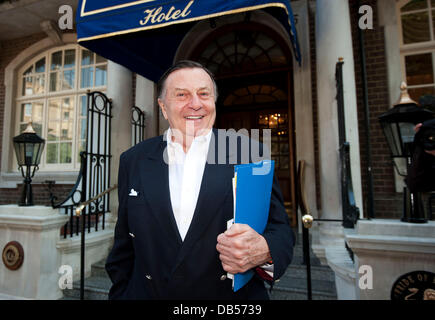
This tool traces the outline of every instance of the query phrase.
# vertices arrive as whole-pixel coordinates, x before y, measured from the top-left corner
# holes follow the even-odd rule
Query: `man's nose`
[[[190,107],[195,110],[197,110],[201,108],[202,107],[202,103],[198,95],[197,94],[193,94],[190,103]]]

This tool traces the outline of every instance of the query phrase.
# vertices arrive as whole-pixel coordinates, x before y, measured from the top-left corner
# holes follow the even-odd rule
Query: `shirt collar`
[[[211,128],[208,133],[204,135],[196,136],[192,142],[192,146],[195,143],[204,144],[209,145],[213,131]],[[169,146],[173,147],[177,146],[177,145],[181,147],[181,146],[179,143],[172,141],[172,131],[170,127],[166,132],[166,139]]]

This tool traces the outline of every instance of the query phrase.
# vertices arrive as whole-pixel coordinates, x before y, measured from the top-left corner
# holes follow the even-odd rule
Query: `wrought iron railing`
[[[346,138],[345,124],[344,105],[343,82],[343,66],[344,62],[341,57],[336,64],[336,82],[337,94],[336,98],[337,102],[339,138],[339,143],[341,170],[341,185],[342,205],[343,227],[348,228],[353,228],[357,221],[359,216],[359,209],[356,205],[352,182],[350,160],[350,145]]]
[[[145,139],[145,112],[136,106],[133,106],[132,109],[131,121],[132,127],[132,145],[135,145]]]
[[[105,214],[109,211],[110,201],[110,195],[107,193],[102,197],[90,202],[88,207],[84,209],[80,217],[75,215],[75,210],[79,204],[93,198],[110,187],[110,173],[111,153],[110,149],[111,129],[111,113],[112,103],[103,92],[87,92],[87,117],[86,140],[86,149],[80,153],[80,168],[78,177],[74,186],[66,198],[62,201],[55,203],[56,197],[51,193],[50,197],[52,207],[57,208],[69,215],[70,219],[63,228],[63,235],[65,239],[68,235],[71,237],[80,233],[81,219],[85,219],[86,227],[89,233],[93,228],[96,232],[100,228],[105,229]]]

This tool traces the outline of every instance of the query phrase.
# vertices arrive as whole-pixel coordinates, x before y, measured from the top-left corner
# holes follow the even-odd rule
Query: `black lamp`
[[[45,140],[38,136],[34,130],[30,122],[23,133],[13,138],[13,141],[17,159],[18,165],[24,179],[24,185],[19,206],[33,206],[33,197],[31,185],[31,182],[40,162],[41,155],[45,144]]]
[[[395,104],[393,108],[378,117],[388,143],[393,161],[399,175],[406,176],[406,172],[401,172],[396,160],[401,158],[406,160],[407,168],[411,163],[411,148],[415,133],[414,128],[416,124],[423,122],[434,117],[433,112],[418,106],[416,102],[411,99],[407,91],[407,86],[405,82],[401,83],[401,93],[399,101]],[[424,211],[422,206],[421,195],[417,193],[410,193],[408,189],[404,186],[404,205],[402,221],[407,222],[422,223],[427,222],[424,216]]]

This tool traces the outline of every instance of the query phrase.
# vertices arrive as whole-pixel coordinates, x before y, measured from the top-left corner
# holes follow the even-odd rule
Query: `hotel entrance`
[[[216,127],[224,129],[245,129],[249,131],[253,129],[260,129],[260,142],[262,139],[262,129],[271,129],[271,155],[275,163],[275,170],[283,195],[287,213],[293,227],[297,225],[295,178],[295,161],[293,120],[292,67],[290,49],[274,31],[265,26],[252,22],[244,22],[225,26],[218,28],[199,44],[190,59],[198,61],[211,70],[215,75],[217,82],[219,94],[217,105]]]

